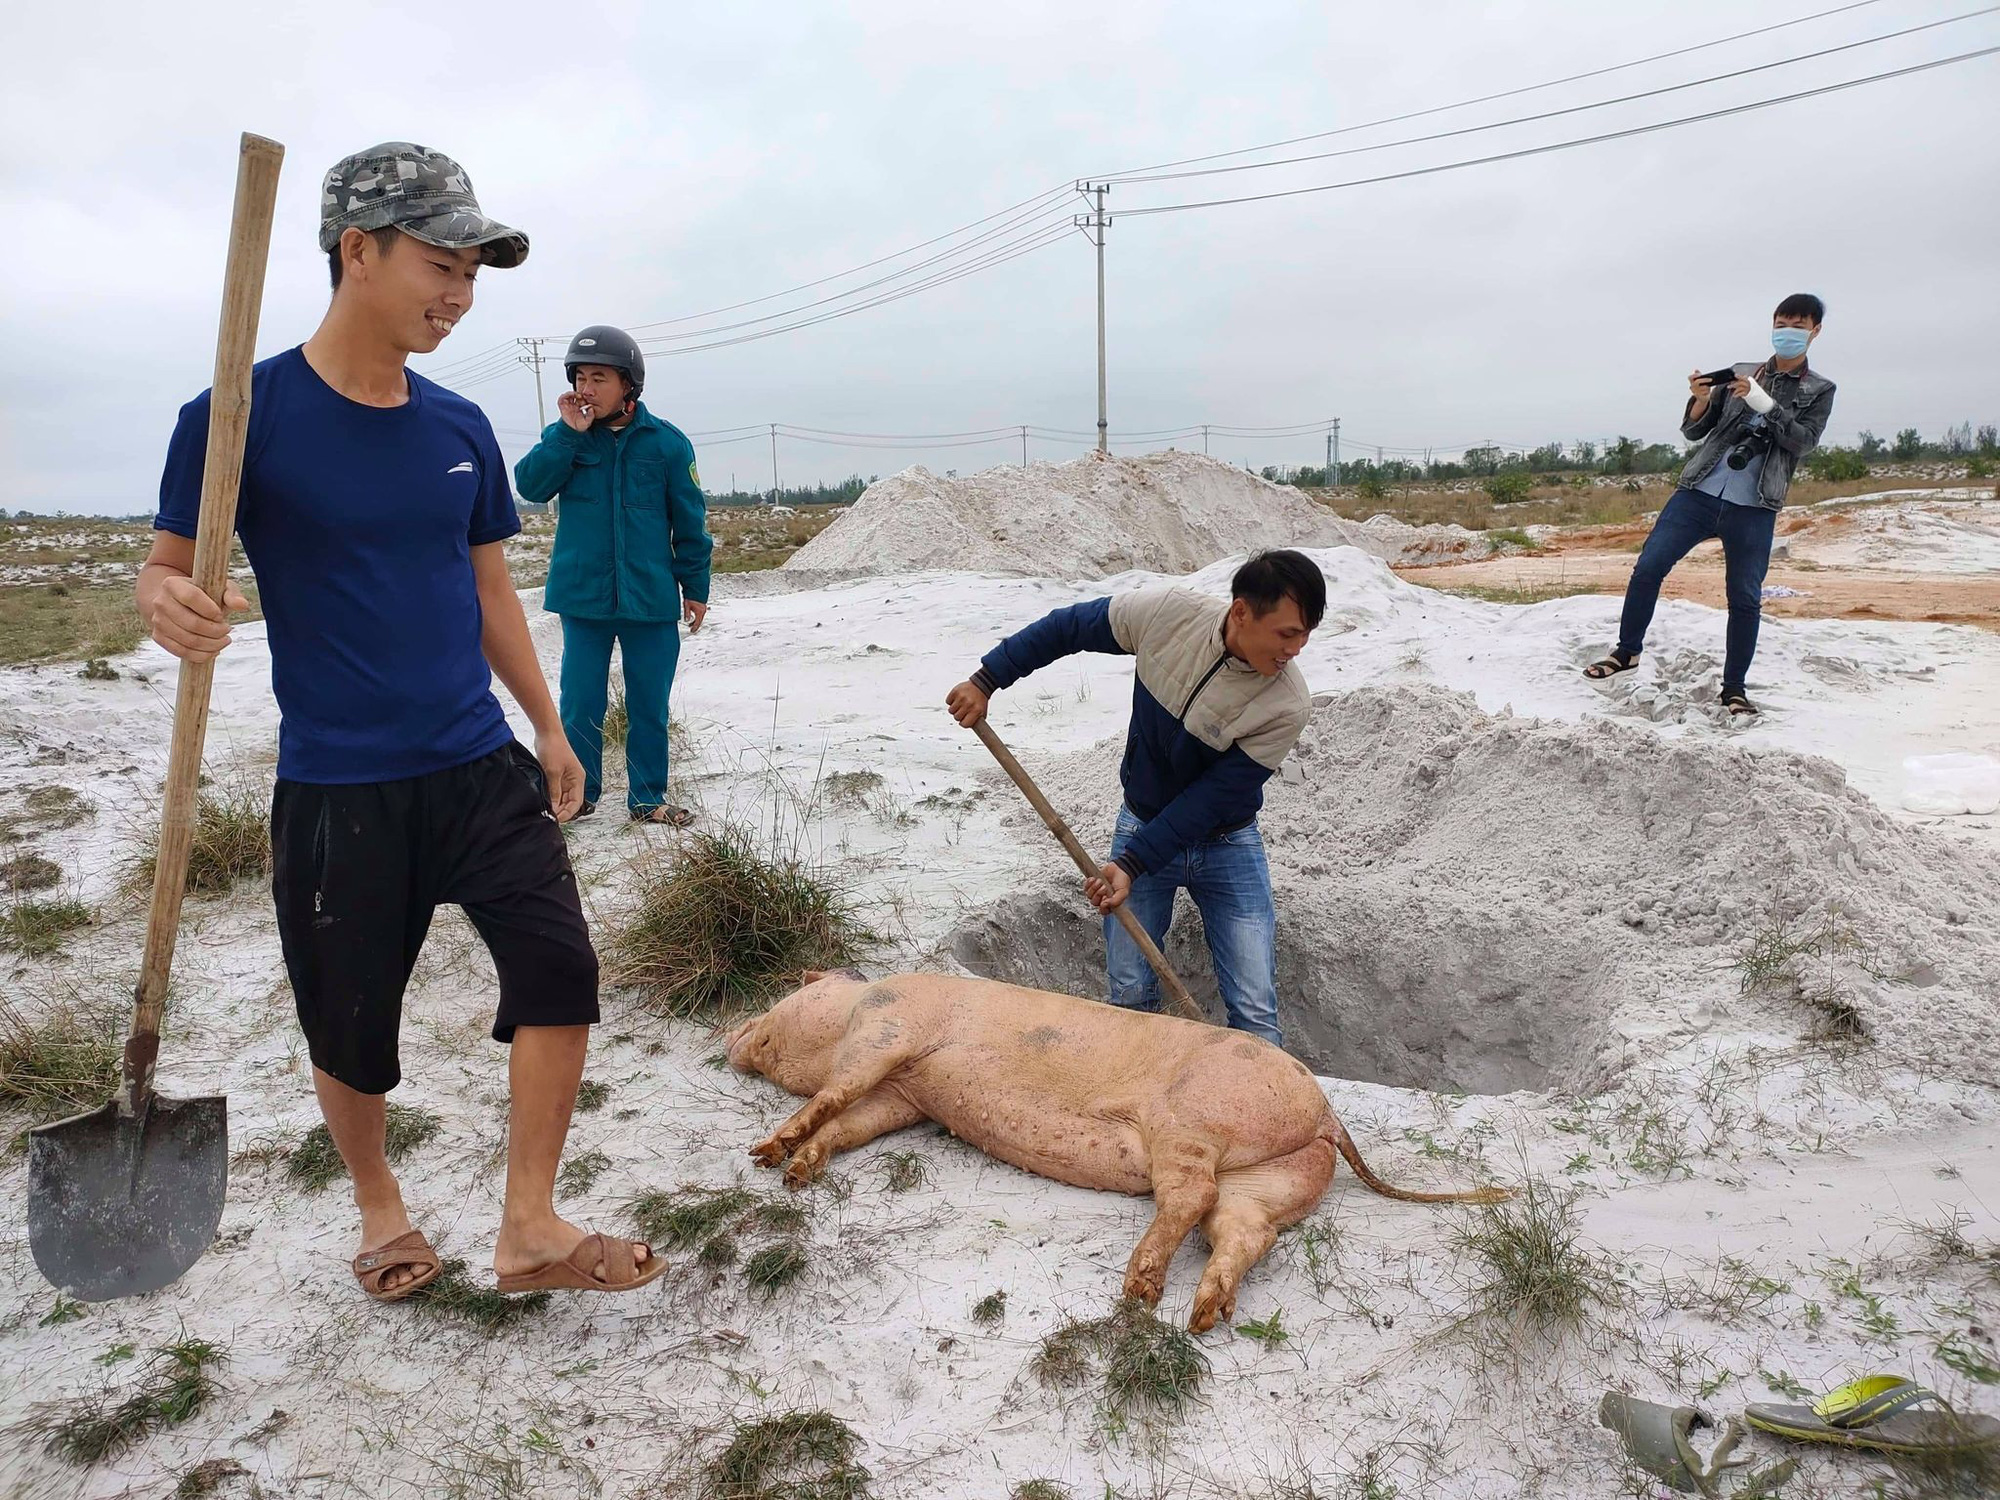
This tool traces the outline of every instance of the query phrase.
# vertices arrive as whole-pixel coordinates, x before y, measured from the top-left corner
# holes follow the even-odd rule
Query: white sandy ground
[[[2000,1240],[2000,1110],[1962,1060],[1811,1043],[1801,1006],[1729,998],[1725,974],[1698,997],[1605,995],[1620,1047],[1600,1092],[1455,1096],[1328,1077],[1324,1086],[1378,1172],[1415,1187],[1540,1174],[1580,1190],[1587,1233],[1625,1289],[1594,1335],[1541,1351],[1488,1328],[1453,1334],[1479,1268],[1449,1248],[1454,1211],[1375,1199],[1343,1172],[1317,1215],[1338,1249],[1316,1276],[1296,1233],[1245,1281],[1237,1322],[1280,1314],[1291,1338],[1275,1350],[1220,1329],[1202,1342],[1215,1371],[1197,1412],[1163,1433],[1102,1434],[1089,1397],[1042,1392],[1027,1372],[1038,1339],[1065,1317],[1108,1311],[1149,1205],[1025,1176],[923,1126],[839,1162],[841,1190],[813,1190],[815,1265],[802,1286],[768,1301],[691,1268],[658,1296],[564,1299],[494,1339],[362,1300],[348,1276],[354,1226],[341,1189],[304,1197],[268,1162],[237,1166],[217,1248],[170,1291],[44,1327],[55,1301],[27,1254],[21,1157],[0,1160],[0,1428],[35,1405],[131,1380],[136,1362],[97,1363],[110,1348],[201,1336],[229,1347],[224,1396],[196,1419],[86,1473],[62,1466],[19,1436],[0,1441],[0,1495],[164,1496],[200,1460],[231,1458],[249,1471],[219,1494],[398,1497],[678,1494],[729,1426],[794,1407],[825,1407],[855,1426],[880,1496],[1004,1496],[1016,1481],[1045,1475],[1086,1496],[1356,1494],[1371,1469],[1398,1497],[1629,1494],[1594,1405],[1607,1386],[1725,1414],[1788,1384],[1820,1389],[1872,1369],[1908,1373],[1988,1411],[2000,1396],[1952,1367],[2000,1366],[1995,1262],[1939,1259],[1907,1225],[1951,1220],[1982,1250]],[[685,647],[674,707],[700,748],[676,773],[707,814],[794,828],[821,772],[874,769],[886,782],[869,808],[804,813],[809,842],[853,881],[882,942],[872,972],[936,961],[952,932],[1007,898],[1060,891],[1065,862],[939,701],[1000,634],[1057,605],[1155,580],[1129,575],[1091,584],[934,573],[818,586],[810,577],[720,580],[709,628]],[[1895,821],[1878,839],[1927,852],[1936,879],[1991,879],[1998,819],[1919,820],[1894,811],[1905,754],[2000,750],[2000,639],[1964,627],[1769,620],[1752,686],[1767,712],[1745,729],[1713,713],[1722,616],[1689,603],[1662,607],[1648,669],[1599,690],[1575,670],[1609,643],[1618,601],[1584,596],[1519,609],[1445,596],[1399,581],[1373,556],[1322,551],[1333,607],[1301,666],[1317,695],[1385,685],[1462,690],[1488,713],[1619,724],[1697,747],[1825,756]],[[173,663],[148,645],[108,684],[45,668],[0,676],[1,807],[36,785],[74,786],[97,806],[92,822],[36,841],[108,916],[61,959],[9,968],[0,981],[16,1004],[67,991],[117,996],[137,969],[142,903],[114,888],[156,794],[171,712]],[[744,1150],[794,1107],[770,1084],[714,1068],[718,1045],[702,1028],[658,1023],[611,993],[587,1071],[612,1089],[602,1112],[579,1116],[571,1151],[603,1150],[614,1162],[570,1216],[612,1229],[637,1191],[753,1178]],[[235,1151],[293,1142],[317,1119],[265,894],[247,886],[225,900],[189,903],[162,1069],[170,1094],[228,1093]],[[497,1220],[505,1080],[484,953],[455,915],[436,928],[408,1006],[401,1101],[437,1111],[446,1127],[404,1170],[411,1209],[442,1250],[484,1269]],[[995,724],[1028,764],[1055,776],[1123,726],[1131,664],[1095,656],[1063,663],[997,700]],[[269,778],[274,728],[261,626],[241,627],[219,674],[210,755],[218,773]],[[612,817],[580,827],[572,845],[600,922],[623,910],[624,859],[665,835]],[[1844,1455],[1810,1461],[1799,1495],[1859,1495],[1879,1469]],[[930,1182],[900,1195],[884,1185],[882,1154],[911,1146],[929,1156]],[[1193,1240],[1174,1264],[1163,1313],[1184,1317],[1202,1256]],[[974,1325],[971,1303],[1004,1288],[1009,1305],[999,1329]],[[1614,888],[1593,931],[1623,943]],[[1311,898],[1338,904],[1342,870],[1319,874]],[[1991,1038],[2000,998],[1961,1022]],[[533,617],[552,673],[555,621]],[[1990,965],[2000,932],[1966,932]],[[1966,913],[1991,911],[1992,890],[1967,894]],[[1221,564],[1194,582],[1221,591]]]

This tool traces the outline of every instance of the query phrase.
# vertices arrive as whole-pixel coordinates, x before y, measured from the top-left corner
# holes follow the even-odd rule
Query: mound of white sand
[[[1484,537],[1455,528],[1413,528],[1379,517],[1366,528],[1344,520],[1290,487],[1272,484],[1240,468],[1199,455],[1172,451],[1137,457],[1112,457],[994,468],[963,478],[941,478],[919,465],[871,485],[851,508],[782,566],[791,571],[893,574],[949,569],[1037,577],[1093,579],[1133,570],[1177,575],[1193,572],[1222,557],[1274,546],[1323,547],[1353,545],[1389,560],[1485,555]]]
[[[1833,762],[1785,751],[1746,751],[1603,720],[1574,724],[1483,713],[1471,696],[1428,687],[1373,687],[1321,699],[1295,753],[1293,777],[1270,782],[1262,823],[1279,907],[1281,1004],[1290,1044],[1317,1068],[1379,1082],[1488,1091],[1605,1081],[1632,1040],[1735,1016],[1757,1028],[1804,1038],[1825,1031],[1833,1000],[1849,1007],[1873,1040],[1875,1057],[1929,1074],[1988,1081],[2000,1066],[2000,857],[1897,820],[1852,788]],[[1043,788],[1081,830],[1108,827],[1115,811],[1117,747],[1112,743],[1043,766]],[[1794,944],[1796,977],[1744,994],[1739,958],[1774,927],[1774,913]],[[1199,973],[1206,958],[1190,931],[1178,932],[1173,954]]]

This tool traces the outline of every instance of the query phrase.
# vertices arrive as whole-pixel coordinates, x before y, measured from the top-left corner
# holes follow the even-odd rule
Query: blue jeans
[[[608,704],[609,663],[614,641],[621,646],[628,725],[626,748],[629,807],[648,810],[665,804],[668,769],[668,703],[680,647],[679,623],[584,619],[564,614],[559,712],[567,741],[585,769],[584,800],[598,803],[602,789],[602,727]]]
[[[1719,537],[1724,549],[1728,616],[1722,689],[1742,691],[1755,652],[1761,617],[1761,596],[1772,550],[1776,512],[1763,506],[1740,506],[1699,491],[1680,488],[1671,496],[1646,541],[1628,584],[1621,620],[1619,650],[1628,656],[1639,653],[1656,607],[1661,585],[1674,566],[1699,542]]]
[[[1275,917],[1268,866],[1259,829],[1252,825],[1185,849],[1166,866],[1135,879],[1126,904],[1155,944],[1164,948],[1178,888],[1188,889],[1201,915],[1206,939],[1230,1025],[1283,1046],[1277,1011]],[[1111,1003],[1156,1013],[1161,1005],[1157,979],[1142,953],[1113,916],[1104,921]],[[1123,852],[1142,825],[1129,808],[1121,808],[1111,849],[1112,858]]]

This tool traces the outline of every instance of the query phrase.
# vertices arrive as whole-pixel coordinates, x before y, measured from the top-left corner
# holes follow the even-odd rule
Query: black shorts
[[[476,761],[425,776],[381,783],[338,785],[277,781],[272,811],[273,889],[285,961],[313,1065],[360,1093],[385,1094],[399,1082],[398,1034],[404,992],[438,904],[460,904],[492,954],[501,991],[492,1036],[506,1044],[518,1026],[565,1026],[597,1022],[598,969],[560,826],[550,812],[539,765],[525,747],[514,742]]]

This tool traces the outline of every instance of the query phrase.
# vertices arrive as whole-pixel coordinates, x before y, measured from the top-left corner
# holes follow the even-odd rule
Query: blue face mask
[[[1800,357],[1806,353],[1811,336],[1807,330],[1791,327],[1776,327],[1772,333],[1772,346],[1779,357],[1788,359]]]

